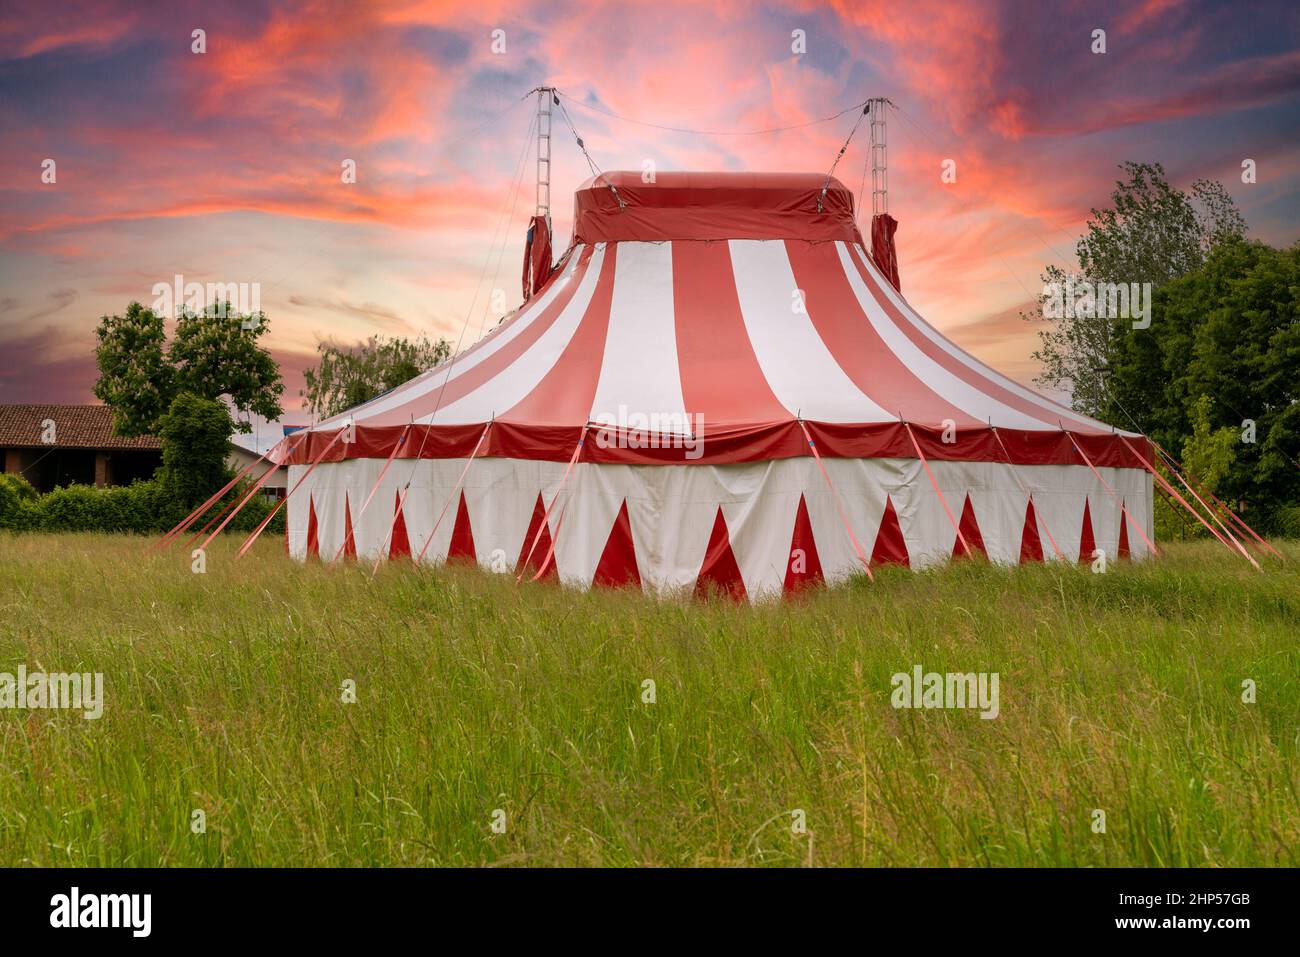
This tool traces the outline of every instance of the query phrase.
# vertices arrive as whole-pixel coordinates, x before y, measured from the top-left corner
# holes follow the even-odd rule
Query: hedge
[[[189,511],[155,479],[137,481],[128,486],[101,488],[84,485],[61,486],[44,495],[37,494],[30,484],[16,476],[0,474],[0,528],[16,531],[60,531],[158,534],[168,531],[188,515]],[[258,494],[245,505],[225,529],[248,534],[264,519],[276,503]],[[241,483],[208,511],[195,526],[195,531],[233,500],[246,494],[248,485]],[[266,534],[284,534],[285,510],[281,508],[266,530]]]

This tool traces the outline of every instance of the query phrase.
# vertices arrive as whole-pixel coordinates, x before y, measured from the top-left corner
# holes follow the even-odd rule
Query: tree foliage
[[[1059,267],[1049,266],[1043,274],[1044,285],[1072,278],[1081,283],[1151,283],[1153,290],[1201,266],[1214,248],[1243,238],[1247,225],[1221,183],[1199,179],[1185,192],[1169,185],[1162,164],[1126,162],[1120,165],[1127,178],[1116,183],[1110,208],[1092,209],[1086,234],[1075,244],[1079,270],[1071,275]],[[1043,368],[1036,381],[1051,388],[1070,390],[1075,408],[1089,415],[1100,415],[1106,406],[1108,360],[1113,348],[1112,337],[1134,331],[1107,318],[1064,317],[1039,331],[1040,345],[1034,356]],[[1041,313],[1025,314],[1027,319],[1041,320]]]
[[[306,387],[301,393],[309,410],[317,417],[324,418],[335,415],[368,401],[435,367],[450,356],[451,346],[445,338],[432,342],[426,336],[413,341],[404,338],[373,336],[357,346],[345,347],[325,342],[318,344],[319,362],[316,368],[305,371]]]
[[[99,343],[96,350],[96,359],[100,374],[93,391],[96,397],[112,409],[114,431],[120,435],[133,436],[151,433],[158,419],[173,397],[174,370],[165,357],[166,337],[163,317],[137,302],[131,302],[124,315],[103,316],[96,332]]]
[[[185,311],[178,317],[172,341],[167,343],[163,316],[133,301],[122,316],[103,316],[97,331],[96,359],[100,374],[93,393],[112,409],[115,433],[128,436],[157,433],[161,420],[181,392],[208,400],[228,395],[239,410],[277,419],[282,413],[278,397],[284,392],[276,362],[258,342],[270,327],[264,312],[242,317],[227,305],[212,303],[203,312]]]
[[[235,424],[221,400],[200,398],[188,392],[180,392],[172,402],[167,412],[159,421],[158,434],[162,441],[163,463],[156,476],[159,482],[180,502],[189,507],[196,506],[228,481],[231,475],[226,463],[230,436]]]
[[[1300,297],[1300,243],[1282,251],[1258,242],[1224,241],[1214,248],[1202,267],[1166,284],[1155,295],[1150,329],[1130,330],[1117,321],[1111,357],[1110,395],[1104,412],[1109,421],[1143,430],[1173,454],[1185,455],[1184,465],[1201,481],[1214,480],[1218,496],[1242,504],[1266,530],[1281,529],[1286,509],[1300,503]],[[1231,432],[1233,455],[1224,453]]]

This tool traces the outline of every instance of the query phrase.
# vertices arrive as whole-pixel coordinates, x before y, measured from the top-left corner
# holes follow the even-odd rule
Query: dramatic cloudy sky
[[[150,300],[159,281],[257,282],[272,325],[267,341],[284,368],[290,409],[320,339],[354,342],[374,333],[458,336],[469,313],[467,344],[494,320],[484,312],[494,287],[517,299],[523,230],[532,206],[532,164],[525,164],[523,190],[511,191],[534,106],[522,94],[544,82],[571,97],[570,115],[602,168],[638,168],[649,158],[661,169],[826,170],[855,117],[770,136],[720,133],[803,124],[879,94],[901,107],[890,119],[890,183],[905,294],[960,345],[1024,381],[1033,377],[1034,328],[1015,316],[1034,294],[1045,263],[1066,264],[1091,207],[1104,204],[1121,160],[1159,160],[1180,186],[1202,176],[1223,181],[1244,211],[1255,237],[1285,245],[1300,237],[1300,7],[1291,0],[1245,4],[1161,0],[980,2],[703,3],[699,0],[533,3],[465,2],[62,2],[4,6],[0,29],[0,402],[87,401],[94,380],[93,331],[100,315]],[[570,133],[556,123],[554,187],[558,244],[568,243],[571,190],[587,173]],[[855,192],[862,181],[866,125],[836,172]],[[710,136],[670,132],[608,116],[610,112],[646,123],[718,131]],[[1091,31],[1106,29],[1108,53],[1091,53]],[[1258,184],[1240,182],[1245,157],[1258,163]],[[957,183],[940,182],[941,162],[957,161]],[[339,181],[344,159],[357,162],[357,183]],[[206,30],[207,52],[190,52],[195,28]],[[40,181],[46,158],[56,160],[57,183]],[[806,32],[806,53],[791,52],[795,29]],[[505,31],[505,53],[492,52],[493,30]]]

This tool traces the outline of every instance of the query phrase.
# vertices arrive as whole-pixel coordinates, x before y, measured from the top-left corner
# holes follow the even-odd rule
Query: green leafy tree
[[[1224,242],[1213,250],[1202,267],[1166,284],[1154,297],[1151,328],[1129,335],[1116,334],[1113,345],[1107,419],[1148,433],[1166,449],[1191,459],[1183,463],[1201,482],[1214,481],[1216,494],[1256,516],[1250,523],[1265,532],[1283,528],[1287,511],[1300,504],[1300,283],[1300,243],[1284,250],[1241,240]],[[1232,434],[1234,454],[1227,458],[1221,449]]]
[[[157,433],[162,418],[181,391],[210,400],[227,394],[237,408],[276,420],[282,413],[279,401],[283,389],[277,364],[258,341],[270,329],[265,313],[242,316],[225,304],[212,303],[203,312],[183,311],[178,318],[172,342],[167,344],[163,317],[134,301],[123,316],[103,316],[98,328],[96,358],[100,374],[93,393],[113,410],[115,432],[129,436]]]
[[[166,337],[163,317],[133,301],[122,316],[103,316],[96,332],[98,340],[96,359],[100,374],[93,394],[112,409],[114,430],[119,435],[133,436],[151,433],[174,395],[174,370],[165,357]]]
[[[309,410],[316,416],[324,418],[335,415],[368,401],[412,379],[449,358],[452,346],[445,338],[433,342],[424,337],[413,341],[404,338],[373,336],[357,346],[345,347],[323,342],[318,345],[319,362],[316,368],[305,371],[306,387],[301,393]]]
[[[1079,270],[1072,274],[1052,265],[1043,272],[1043,283],[1064,283],[1067,278],[1094,283],[1150,283],[1155,289],[1201,266],[1212,249],[1245,236],[1246,223],[1221,183],[1198,179],[1187,192],[1170,186],[1160,163],[1121,163],[1127,178],[1116,183],[1110,208],[1092,209],[1086,234],[1075,244]],[[1076,410],[1095,416],[1103,414],[1107,404],[1109,362],[1115,335],[1142,334],[1109,318],[1075,317],[1058,318],[1039,332],[1040,344],[1034,355],[1043,369],[1035,381],[1051,388],[1070,390]],[[1042,320],[1041,312],[1022,314],[1025,319]]]
[[[195,507],[228,481],[231,475],[226,463],[229,440],[235,425],[225,404],[221,400],[202,398],[188,392],[180,392],[159,421],[157,432],[162,442],[163,463],[156,477],[167,492],[176,500],[188,507]]]
[[[1237,449],[1240,444],[1240,435],[1237,429],[1230,426],[1215,427],[1214,401],[1209,395],[1201,395],[1194,405],[1191,418],[1193,425],[1192,433],[1184,439],[1181,452],[1183,466],[1195,477],[1200,485],[1211,493],[1219,493],[1224,480],[1230,473],[1235,462]]]

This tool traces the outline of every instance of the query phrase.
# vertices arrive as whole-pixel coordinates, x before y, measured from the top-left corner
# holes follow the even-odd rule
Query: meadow
[[[753,607],[526,584],[476,569],[436,569],[296,566],[272,540],[235,562],[236,539],[212,544],[205,574],[192,574],[188,554],[149,551],[149,538],[80,534],[0,534],[0,671],[103,672],[104,713],[97,721],[69,711],[0,710],[0,865],[259,865],[1296,866],[1300,837],[1300,545],[1289,543],[1258,572],[1214,543],[1171,544],[1163,560],[1111,566],[1105,575],[1057,564],[1005,569],[970,560],[919,574],[895,568],[793,601]],[[894,709],[890,676],[917,667],[939,672],[998,672],[1000,714],[987,721],[975,710]]]

